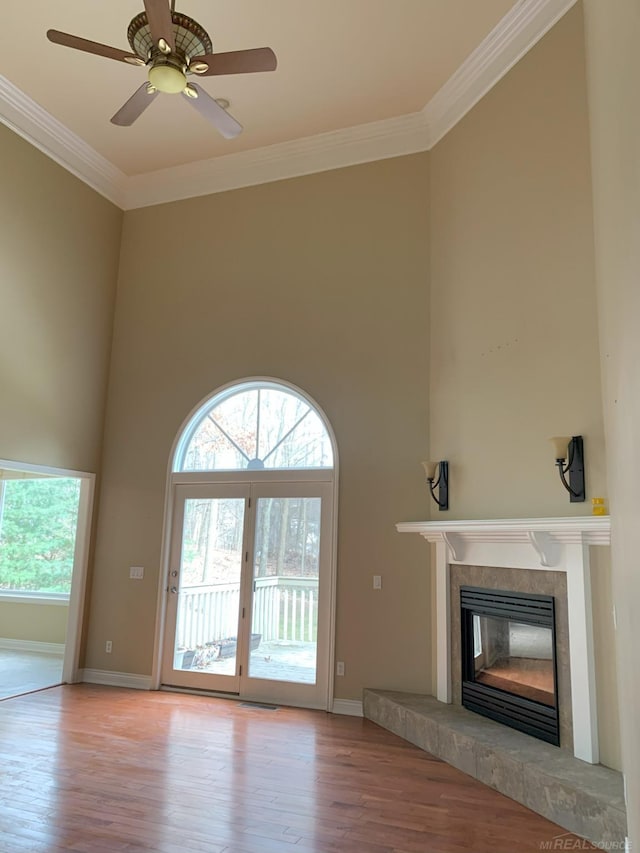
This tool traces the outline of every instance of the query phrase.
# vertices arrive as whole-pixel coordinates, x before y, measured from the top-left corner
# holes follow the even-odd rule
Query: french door
[[[328,482],[251,482],[182,484],[174,486],[174,509],[167,591],[167,604],[161,678],[165,685],[233,694],[247,699],[315,708],[328,707],[332,594],[331,541],[333,486]]]

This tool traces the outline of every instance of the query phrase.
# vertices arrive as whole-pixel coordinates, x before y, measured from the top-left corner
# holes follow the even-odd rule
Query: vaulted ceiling
[[[131,127],[117,127],[108,120],[146,78],[146,70],[51,43],[45,37],[49,27],[127,50],[127,25],[142,9],[142,0],[70,0],[53,4],[48,0],[30,0],[29,4],[10,4],[3,12],[0,58],[0,117],[68,167],[125,207],[154,202],[165,177],[188,178],[189,189],[178,196],[198,194],[198,175],[202,173],[202,191],[209,191],[205,173],[221,175],[221,163],[231,169],[262,161],[279,160],[348,145],[347,163],[428,148],[435,138],[429,108],[437,105],[436,126],[465,86],[475,100],[572,4],[573,0],[282,0],[178,0],[177,9],[198,21],[213,38],[214,53],[269,45],[278,57],[276,71],[202,78],[197,82],[213,97],[229,100],[229,110],[245,129],[235,140],[226,140],[178,95],[160,95]],[[128,188],[152,187],[150,201],[114,197]],[[334,166],[332,159],[327,165],[300,166],[298,173]],[[381,140],[396,142],[399,148],[379,151]],[[354,144],[372,148],[359,157],[352,149]],[[492,80],[483,78],[490,63]]]

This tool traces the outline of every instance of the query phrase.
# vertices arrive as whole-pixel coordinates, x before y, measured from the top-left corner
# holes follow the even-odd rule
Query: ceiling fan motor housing
[[[171,60],[170,64],[176,67],[188,67],[190,60],[194,57],[213,53],[212,40],[204,28],[197,22],[188,16],[178,12],[172,12],[173,30],[175,45],[175,53],[167,55],[162,53],[154,43],[148,21],[146,13],[142,12],[132,19],[128,27],[127,35],[130,46],[134,53],[147,64],[154,66],[158,64],[164,64],[167,60]]]

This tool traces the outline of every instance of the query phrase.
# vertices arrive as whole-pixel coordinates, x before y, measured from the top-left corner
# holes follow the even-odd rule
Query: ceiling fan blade
[[[86,52],[93,54],[116,60],[136,64],[144,64],[136,55],[130,52],[123,51],[117,48],[88,40],[69,34],[51,29],[47,31],[47,37],[51,42]]]
[[[154,44],[158,45],[159,40],[163,38],[169,47],[171,52],[175,52],[175,46],[173,25],[171,9],[167,0],[143,0],[146,14]]]
[[[223,137],[230,139],[234,138],[242,132],[242,125],[222,107],[204,90],[199,86],[191,82],[189,86],[198,93],[197,99],[182,92],[182,95],[189,103],[194,108],[207,120],[216,127]]]
[[[197,63],[205,63],[208,67],[207,71],[199,72],[199,76],[208,76],[273,71],[277,66],[277,58],[272,49],[265,47],[205,55],[193,58],[190,63],[192,67]]]
[[[119,126],[131,126],[135,121],[158,95],[158,91],[148,92],[148,83],[144,82],[116,113],[111,119],[112,123]]]

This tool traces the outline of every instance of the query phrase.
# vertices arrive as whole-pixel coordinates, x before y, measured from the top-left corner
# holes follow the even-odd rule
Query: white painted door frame
[[[322,668],[322,680],[326,679],[326,711],[332,708],[335,644],[335,614],[337,547],[337,478],[334,469],[308,469],[270,470],[261,471],[213,472],[178,472],[169,475],[163,535],[163,550],[158,595],[157,628],[151,689],[159,689],[162,683],[162,669],[163,655],[166,650],[166,615],[172,548],[175,544],[172,538],[175,534],[176,488],[182,485],[246,484],[256,486],[260,495],[263,489],[273,489],[274,495],[288,483],[308,486],[316,482],[319,487],[331,486],[332,493],[323,517],[328,553],[326,557],[328,565],[323,606],[326,623],[323,627],[322,636],[326,645],[318,665]],[[311,707],[317,708],[319,704],[313,703]]]

